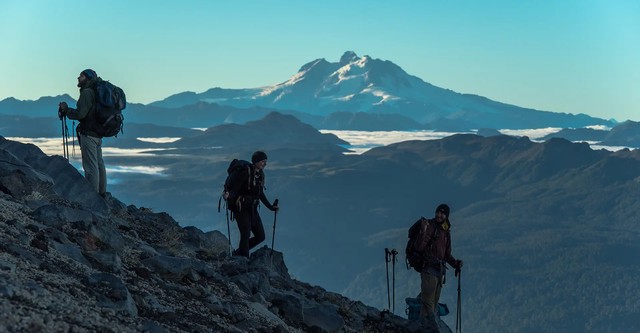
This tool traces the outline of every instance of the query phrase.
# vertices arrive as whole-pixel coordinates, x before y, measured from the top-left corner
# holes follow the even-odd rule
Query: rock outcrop
[[[157,213],[143,207],[127,206],[109,194],[104,199],[93,192],[79,173],[60,156],[45,156],[37,147],[13,142],[0,138],[0,332],[339,332],[420,332],[419,323],[406,320],[295,279],[289,275],[282,253],[264,247],[255,251],[250,259],[229,256],[229,239],[218,231],[205,232],[193,227],[182,227],[167,213]],[[441,322],[441,332],[451,331]]]

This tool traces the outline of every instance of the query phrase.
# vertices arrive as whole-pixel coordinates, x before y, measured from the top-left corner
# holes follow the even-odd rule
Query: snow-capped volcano
[[[343,54],[338,62],[329,62],[323,58],[314,60],[304,65],[289,80],[271,86],[247,89],[230,89],[214,88],[202,93],[183,93],[171,96],[162,101],[152,103],[152,105],[173,108],[203,102],[214,103],[243,108],[258,106],[283,110],[293,110],[315,115],[326,116],[335,112],[358,112],[392,114],[398,114],[412,119],[420,123],[461,124],[468,128],[523,128],[556,126],[557,127],[578,127],[606,123],[606,121],[585,116],[555,113],[523,108],[498,102],[479,96],[459,93],[432,85],[415,76],[410,75],[391,61],[375,59],[367,55],[360,57],[354,52],[348,51]]]
[[[385,108],[393,108],[435,93],[447,94],[446,90],[432,86],[416,77],[409,75],[398,66],[389,61],[384,61],[367,56],[359,57],[352,50],[343,54],[338,63],[329,63],[324,59],[318,59],[304,65],[298,72],[285,82],[265,88],[259,94],[259,98],[267,106],[285,109],[293,109],[322,115],[337,111],[366,112],[374,111],[385,112]]]

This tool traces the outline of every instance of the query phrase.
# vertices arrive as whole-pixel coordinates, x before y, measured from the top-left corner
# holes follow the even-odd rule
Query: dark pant
[[[240,240],[236,254],[249,257],[249,251],[257,245],[265,240],[265,233],[261,219],[256,207],[247,207],[234,214],[237,222],[240,234]],[[250,236],[253,232],[253,237]]]

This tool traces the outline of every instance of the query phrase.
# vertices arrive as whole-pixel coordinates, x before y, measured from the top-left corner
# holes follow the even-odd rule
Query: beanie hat
[[[436,209],[436,213],[439,212],[443,212],[447,218],[449,217],[450,209],[448,205],[444,204],[440,204]]]
[[[83,74],[88,80],[93,79],[97,77],[97,73],[94,70],[90,69],[86,69],[82,71],[81,74]]]
[[[267,154],[261,151],[257,151],[255,152],[254,152],[251,159],[253,164],[254,164],[260,161],[268,159],[267,158]]]

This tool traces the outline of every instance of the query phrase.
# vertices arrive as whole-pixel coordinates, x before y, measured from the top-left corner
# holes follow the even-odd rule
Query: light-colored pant
[[[99,194],[104,195],[106,192],[106,171],[102,155],[102,139],[90,136],[79,134],[81,152],[82,154],[82,165],[85,173],[85,177],[91,185]]]
[[[429,313],[435,313],[436,308],[440,297],[442,286],[442,277],[432,275],[426,272],[421,272],[421,301],[422,305],[420,313],[421,317],[425,317],[429,315]]]

